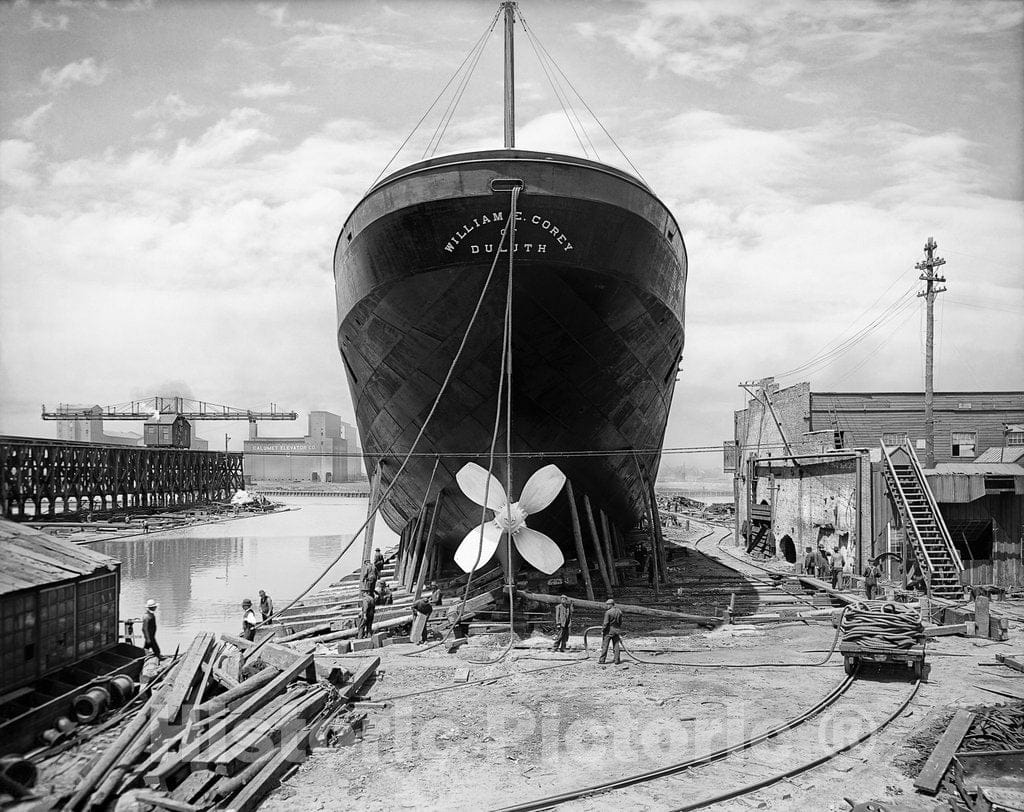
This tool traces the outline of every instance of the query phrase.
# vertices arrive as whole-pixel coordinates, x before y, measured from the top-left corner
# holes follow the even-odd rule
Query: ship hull
[[[364,196],[340,233],[335,258],[339,345],[351,389],[369,477],[380,471],[382,488],[391,487],[381,513],[398,533],[444,490],[434,532],[449,547],[481,520],[481,510],[460,494],[453,476],[467,460],[488,467],[491,442],[497,430],[497,477],[505,482],[505,416],[496,422],[508,264],[508,252],[500,250],[501,232],[510,218],[511,196],[501,178],[523,181],[517,207],[512,279],[512,476],[514,497],[531,471],[552,462],[566,472],[577,494],[584,494],[622,530],[632,526],[643,512],[645,477],[655,476],[684,340],[685,250],[676,222],[644,184],[616,170],[579,159],[515,151],[495,151],[424,162],[388,178]],[[568,554],[573,548],[565,494],[529,523],[552,534]],[[394,477],[426,421],[427,427],[399,480]],[[481,292],[493,266],[493,279],[481,301]],[[430,412],[447,377],[446,389]],[[458,364],[451,363],[465,341]]]

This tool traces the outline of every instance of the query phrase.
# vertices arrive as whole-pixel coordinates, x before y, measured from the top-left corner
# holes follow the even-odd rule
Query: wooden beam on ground
[[[169,727],[176,725],[180,718],[182,709],[186,702],[192,689],[202,678],[204,665],[209,657],[215,639],[212,633],[202,632],[194,638],[178,668],[173,680],[164,691],[164,703],[158,716],[161,723]]]
[[[708,626],[718,626],[724,622],[721,618],[699,615],[695,615],[620,603],[616,602],[616,606],[625,613],[642,615],[690,622]],[[552,605],[560,602],[560,596],[539,593],[521,592],[517,593],[526,599]],[[606,604],[593,601],[588,601],[570,597],[568,601],[578,608],[604,611],[607,607]]]
[[[957,711],[936,744],[932,752],[914,783],[915,788],[927,794],[933,795],[937,793],[940,784],[961,742],[973,722],[974,714],[962,709]]]
[[[253,812],[265,796],[274,789],[282,776],[292,767],[304,761],[308,755],[310,730],[307,728],[290,738],[266,764],[225,807],[230,812]]]
[[[194,710],[204,716],[211,715],[237,702],[271,682],[280,672],[278,668],[268,667],[223,693],[197,706]]]
[[[601,576],[605,586],[607,597],[613,597],[611,580],[602,547],[602,543],[598,533],[591,503],[588,495],[584,492],[583,497],[584,508],[594,548],[598,563]]]
[[[828,584],[816,578],[805,575],[799,575],[795,578],[802,584],[823,592],[845,604],[852,604],[860,602],[863,599],[857,596],[834,589]]]
[[[577,557],[584,583],[588,600],[594,601],[595,597],[588,564],[583,542],[579,517],[571,481],[567,478],[565,482],[565,487],[568,499],[574,537],[576,547]]]
[[[1020,672],[1024,672],[1024,655],[1010,655],[996,654],[995,659],[1000,663],[1010,668]]]
[[[351,679],[342,686],[339,691],[339,695],[344,700],[350,700],[360,692],[366,682],[375,674],[380,662],[380,657],[373,657],[361,665],[353,675]]]

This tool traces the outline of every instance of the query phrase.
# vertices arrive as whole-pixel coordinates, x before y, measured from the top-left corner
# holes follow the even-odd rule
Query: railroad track
[[[736,742],[648,770],[625,774],[568,791],[504,807],[499,812],[522,812],[559,807],[594,809],[651,808],[683,811],[701,809],[749,794],[813,769],[863,744],[902,714],[916,694],[920,684],[916,679],[904,690],[893,690],[893,678],[881,679],[874,670],[866,679],[859,673],[845,677],[811,706],[778,723],[768,724],[753,734]],[[772,572],[718,549],[740,565],[727,565],[748,576],[752,571]],[[715,536],[713,543],[718,544],[722,537],[713,532],[693,545],[695,549]],[[671,661],[666,658],[660,663],[667,666]]]
[[[696,810],[749,794],[814,768],[867,741],[905,711],[920,686],[916,680],[903,691],[893,691],[892,680],[859,679],[848,675],[812,706],[779,723],[771,725],[738,742],[646,771],[623,775],[597,783],[501,808],[500,812],[523,812],[558,807],[596,809],[651,809]]]

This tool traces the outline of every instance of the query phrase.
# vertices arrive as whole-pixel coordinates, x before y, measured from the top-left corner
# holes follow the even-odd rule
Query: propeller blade
[[[545,534],[525,526],[513,535],[516,548],[525,560],[541,572],[550,575],[559,569],[564,563],[564,558],[556,543]]]
[[[484,566],[492,557],[504,532],[493,523],[489,521],[472,529],[465,537],[458,547],[454,557],[455,563],[467,573]]]
[[[518,504],[527,516],[536,513],[550,505],[562,490],[566,477],[557,466],[551,464],[541,468],[532,475],[523,488]]]
[[[470,462],[465,464],[456,475],[456,479],[463,493],[475,503],[487,507],[496,512],[506,504],[507,498],[504,489],[498,480],[485,469],[475,463]]]

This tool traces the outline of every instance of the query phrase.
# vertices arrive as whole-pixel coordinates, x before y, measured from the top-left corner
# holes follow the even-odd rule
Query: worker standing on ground
[[[556,629],[554,642],[552,646],[552,650],[565,651],[570,629],[571,622],[573,611],[573,606],[566,595],[561,595],[560,601],[555,610],[555,619]]]
[[[260,599],[259,606],[263,621],[267,622],[271,621],[273,614],[273,600],[268,596],[264,590],[259,590],[259,595]]]
[[[247,640],[254,641],[256,628],[260,621],[259,620],[252,608],[252,601],[247,598],[242,601],[243,616],[242,621],[242,637]]]
[[[375,553],[373,559],[373,565],[378,578],[380,577],[385,565],[385,560],[380,548],[375,548]]]
[[[610,641],[614,647],[614,664],[620,664],[621,638],[621,630],[623,615],[622,611],[615,604],[614,599],[608,599],[606,603],[608,608],[604,616],[602,627],[602,649],[598,664],[605,664]]]
[[[437,583],[438,582],[432,582],[430,586],[431,592],[429,600],[432,606],[437,607],[443,605],[443,595]]]
[[[832,555],[831,562],[831,584],[833,589],[838,589],[839,585],[839,581],[842,571],[844,563],[844,554],[842,547]]]
[[[815,561],[816,577],[820,580],[824,580],[830,577],[830,566],[828,557],[823,547],[819,546],[817,552]]]
[[[418,619],[421,615],[425,618],[423,622],[423,628],[418,640],[414,639],[410,641],[417,644],[425,642],[427,635],[427,622],[433,610],[433,606],[430,600],[425,598],[421,598],[413,603],[412,606],[414,621],[413,625],[414,629]]]
[[[881,571],[876,561],[870,562],[866,571],[864,581],[866,598],[870,600],[875,596],[877,588],[878,581],[881,575]]]
[[[814,576],[815,570],[816,558],[811,547],[805,547],[805,555],[803,561],[803,573],[809,575]]]
[[[142,630],[144,641],[144,649],[150,652],[157,657],[161,658],[161,651],[156,639],[157,622],[156,621],[156,611],[158,607],[158,603],[152,599],[147,600],[146,610],[142,620]]]
[[[371,637],[372,633],[372,629],[375,612],[376,599],[373,593],[367,593],[363,592],[361,596],[361,609],[358,633],[359,639]]]

